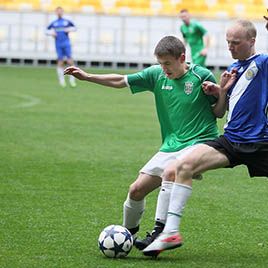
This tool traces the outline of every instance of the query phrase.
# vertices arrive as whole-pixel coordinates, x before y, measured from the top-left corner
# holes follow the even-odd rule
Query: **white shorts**
[[[175,160],[179,158],[183,155],[185,155],[191,153],[193,149],[194,149],[196,145],[192,145],[194,146],[189,146],[179,151],[175,152],[157,152],[145,165],[140,171],[140,173],[144,173],[149,175],[162,177],[161,176],[165,168],[171,163]]]

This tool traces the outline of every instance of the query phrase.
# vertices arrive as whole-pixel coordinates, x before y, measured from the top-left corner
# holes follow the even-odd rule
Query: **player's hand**
[[[225,92],[227,92],[229,89],[233,84],[236,80],[237,76],[237,71],[236,69],[232,69],[231,72],[226,71],[221,74],[220,81],[220,88]]]
[[[64,70],[64,75],[71,75],[80,80],[87,80],[88,76],[88,74],[84,71],[78,67],[72,66],[68,67]]]
[[[206,48],[202,49],[202,51],[200,53],[201,56],[207,56],[208,50],[209,49]]]
[[[220,88],[220,86],[210,81],[204,81],[202,84],[202,88],[205,94],[208,95],[214,95],[212,96],[218,97]]]

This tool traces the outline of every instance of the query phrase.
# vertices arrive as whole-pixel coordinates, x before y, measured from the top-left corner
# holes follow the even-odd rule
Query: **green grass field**
[[[268,182],[266,178],[249,179],[246,168],[223,169],[207,172],[203,181],[194,183],[194,191],[185,211],[181,229],[185,242],[182,248],[162,253],[156,261],[145,257],[134,248],[126,259],[107,259],[99,251],[97,245],[98,235],[106,225],[122,223],[122,206],[127,193],[129,184],[136,178],[138,170],[158,150],[160,143],[159,127],[157,122],[152,94],[148,93],[133,95],[126,89],[110,89],[80,81],[76,89],[62,89],[57,85],[55,68],[22,68],[1,66],[0,72],[0,267],[80,267],[105,268],[122,267],[126,268],[155,267],[211,268],[226,267],[268,267]],[[157,192],[150,194],[147,200],[147,208],[142,222],[140,235],[144,236],[152,228]]]

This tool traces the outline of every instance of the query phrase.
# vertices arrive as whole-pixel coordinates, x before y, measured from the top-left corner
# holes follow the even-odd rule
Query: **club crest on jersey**
[[[255,76],[257,74],[257,70],[256,66],[254,66],[250,68],[246,71],[245,78],[248,80],[252,80]]]
[[[193,89],[193,83],[191,82],[185,82],[184,88],[184,92],[188,95],[190,95],[192,93]]]

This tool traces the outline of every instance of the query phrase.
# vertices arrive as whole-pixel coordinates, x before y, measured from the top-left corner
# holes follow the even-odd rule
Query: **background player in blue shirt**
[[[227,122],[224,129],[224,134],[215,140],[207,142],[201,145],[197,145],[191,154],[182,157],[165,170],[164,173],[172,172],[176,171],[176,179],[173,185],[170,199],[166,224],[163,231],[154,242],[144,249],[144,255],[156,256],[164,250],[175,248],[182,245],[182,238],[179,232],[179,227],[183,209],[192,191],[192,179],[195,174],[199,174],[207,170],[225,167],[231,168],[235,166],[243,164],[247,166],[250,177],[260,176],[264,176],[268,177],[268,54],[257,54],[255,51],[256,29],[254,25],[248,20],[238,20],[227,29],[226,36],[228,47],[233,59],[237,60],[222,74],[220,86],[215,85],[210,82],[204,82],[203,86],[205,91],[213,90],[217,89],[219,94],[219,100],[224,101],[228,107],[228,113]],[[166,174],[163,178],[170,178]]]
[[[47,29],[47,35],[52,35],[55,39],[55,45],[57,56],[57,71],[59,82],[62,87],[66,87],[64,75],[64,61],[66,61],[68,65],[74,65],[72,57],[72,53],[71,44],[69,36],[70,32],[76,31],[76,27],[70,20],[63,18],[64,11],[62,7],[57,7],[55,11],[58,18],[50,23]],[[75,78],[72,76],[70,76],[69,80],[72,87],[76,87]]]

